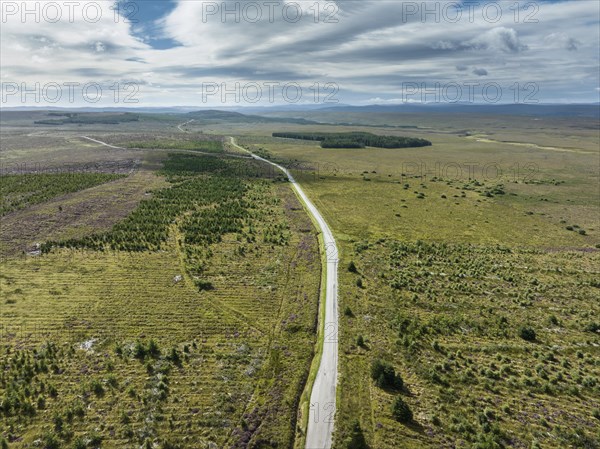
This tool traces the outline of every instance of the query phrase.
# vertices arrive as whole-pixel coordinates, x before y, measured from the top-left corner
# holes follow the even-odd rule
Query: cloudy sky
[[[197,0],[109,2],[99,1],[67,1],[27,2],[1,0],[1,73],[3,106],[244,106],[323,103],[378,104],[461,101],[481,103],[546,102],[599,102],[600,2],[589,0],[519,2],[511,1],[404,1],[368,0],[318,1],[314,0],[202,1]]]

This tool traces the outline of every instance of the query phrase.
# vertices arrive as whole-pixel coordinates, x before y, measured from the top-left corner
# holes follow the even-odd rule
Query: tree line
[[[382,136],[364,132],[332,133],[313,133],[291,132],[276,132],[271,135],[274,137],[315,141],[321,141],[321,148],[363,148],[367,147],[388,148],[402,148],[432,146],[431,142],[425,139],[401,136]]]

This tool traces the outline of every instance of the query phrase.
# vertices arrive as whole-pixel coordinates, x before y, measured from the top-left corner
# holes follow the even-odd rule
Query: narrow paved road
[[[316,222],[323,237],[324,250],[326,254],[326,282],[324,339],[321,359],[316,379],[311,393],[310,406],[306,443],[305,449],[329,449],[332,444],[336,406],[336,394],[338,375],[338,300],[337,296],[338,284],[338,250],[333,234],[319,211],[310,200],[288,170],[277,164],[256,155],[236,144],[235,139],[231,137],[231,144],[240,150],[250,154],[254,158],[272,165],[282,171],[289,179],[296,193]]]
[[[195,119],[192,119],[188,121],[178,125],[177,128],[182,132],[186,132],[183,128],[182,130],[182,126],[184,126],[195,121]]]
[[[102,141],[91,138],[87,136],[79,136],[82,138],[99,144],[110,148],[117,149],[123,149],[123,150],[127,149],[127,148],[115,146]]]

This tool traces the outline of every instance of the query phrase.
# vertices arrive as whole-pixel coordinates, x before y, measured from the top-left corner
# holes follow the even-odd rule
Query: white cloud
[[[552,33],[546,36],[545,36],[544,40],[547,44],[556,48],[561,48],[566,49],[570,51],[577,51],[579,47],[583,44],[576,39],[569,36],[565,33]]]
[[[528,49],[528,47],[520,41],[518,34],[515,29],[502,27],[496,27],[469,41],[467,44],[472,45],[476,48],[484,50],[497,50],[508,53],[517,53]]]
[[[337,82],[341,88],[340,101],[346,103],[367,101],[374,99],[393,102],[403,82],[446,83],[487,76],[485,80],[509,86],[515,83],[536,82],[545,100],[572,92],[590,91],[598,86],[598,7],[588,0],[541,4],[536,23],[525,23],[525,13],[516,21],[510,6],[515,2],[500,2],[505,14],[496,24],[485,20],[476,12],[472,22],[465,16],[457,23],[402,16],[402,2],[367,0],[360,2],[339,2],[340,10],[335,13],[336,23],[326,23],[328,1],[320,1],[321,15],[315,24],[314,2],[303,2],[303,18],[296,23],[284,20],[281,7],[275,9],[273,22],[264,8],[262,20],[255,23],[243,20],[237,24],[230,15],[224,23],[220,14],[206,15],[209,2],[179,0],[172,11],[158,22],[163,36],[182,44],[177,47],[160,50],[150,47],[149,40],[137,37],[145,24],[131,24],[115,19],[111,1],[100,1],[103,17],[93,24],[77,13],[73,22],[21,21],[17,15],[1,25],[1,46],[2,82],[99,82],[107,84],[124,80],[137,80],[141,83],[140,96],[146,104],[200,104],[197,93],[203,82],[298,81],[307,89],[314,83]],[[228,5],[244,3],[228,1]],[[576,80],[578,89],[571,89]]]

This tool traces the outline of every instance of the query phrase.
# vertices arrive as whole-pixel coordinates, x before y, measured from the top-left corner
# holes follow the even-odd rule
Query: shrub
[[[112,388],[117,388],[118,386],[118,381],[115,375],[114,374],[110,374],[107,378],[106,382],[108,386],[109,386]]]
[[[358,278],[356,282],[356,286],[360,288],[363,288],[363,283],[362,278]]]
[[[171,441],[167,440],[163,440],[160,446],[161,449],[179,449],[180,447],[180,446]]]
[[[208,281],[205,281],[199,280],[197,281],[196,282],[196,286],[198,287],[199,291],[209,291],[214,290],[214,287],[212,283]]]
[[[484,414],[487,419],[491,419],[492,420],[496,418],[495,412],[491,409],[487,408],[484,409]]]
[[[95,432],[93,432],[89,435],[88,440],[88,445],[91,447],[97,447],[101,445],[103,440],[103,437],[99,434]]]
[[[105,391],[103,386],[101,382],[96,379],[91,382],[90,388],[93,393],[97,396],[100,397],[104,395]]]
[[[413,419],[413,415],[412,411],[409,406],[402,398],[399,397],[395,399],[392,409],[392,413],[395,420],[402,423],[410,423]]]
[[[501,449],[503,446],[500,438],[496,433],[491,432],[491,428],[488,429],[484,428],[484,433],[478,433],[476,436],[476,443],[472,447],[475,449]]]
[[[76,416],[81,419],[85,416],[85,410],[82,404],[77,404],[74,408],[73,413],[74,411],[75,416]]]
[[[379,388],[386,388],[403,389],[403,380],[400,375],[396,375],[394,367],[388,363],[377,358],[372,364],[371,369],[371,376]]]
[[[85,449],[87,448],[87,444],[85,440],[83,438],[79,437],[74,441],[72,448],[75,449]]]
[[[354,317],[354,315],[350,307],[348,306],[347,305],[344,311],[344,315],[348,317]]]
[[[352,273],[357,273],[358,271],[356,266],[354,262],[355,261],[351,261],[348,266],[348,271]]]
[[[47,433],[41,438],[43,446],[42,445],[43,449],[59,449],[60,447],[60,441],[56,435],[52,433]]]
[[[600,322],[592,322],[585,326],[585,331],[589,332],[596,333],[600,331]]]
[[[49,385],[48,388],[48,393],[50,396],[50,397],[54,398],[58,397],[58,392],[55,386],[53,385]]]
[[[138,360],[143,361],[147,355],[147,351],[143,343],[139,341],[137,341],[135,345],[133,353],[135,358],[140,359]]]
[[[362,347],[364,347],[365,344],[364,339],[362,335],[359,335],[357,338],[357,346]]]
[[[131,420],[128,414],[124,411],[122,411],[120,415],[120,420],[121,424],[125,425],[130,424]]]
[[[63,419],[61,415],[55,415],[53,419],[54,427],[55,431],[59,433],[61,433],[63,429],[64,425],[64,423]]]
[[[352,428],[350,436],[346,445],[347,449],[369,449],[367,444],[361,427],[358,421],[356,421],[352,424]]]
[[[147,351],[149,355],[153,358],[157,358],[159,357],[161,352],[155,340],[151,339],[149,342]]]
[[[181,360],[181,356],[178,350],[174,347],[173,347],[167,359],[173,363],[177,366],[180,367],[182,363]]]
[[[534,329],[528,326],[523,326],[519,331],[519,336],[524,340],[532,342],[536,340],[536,333]]]

